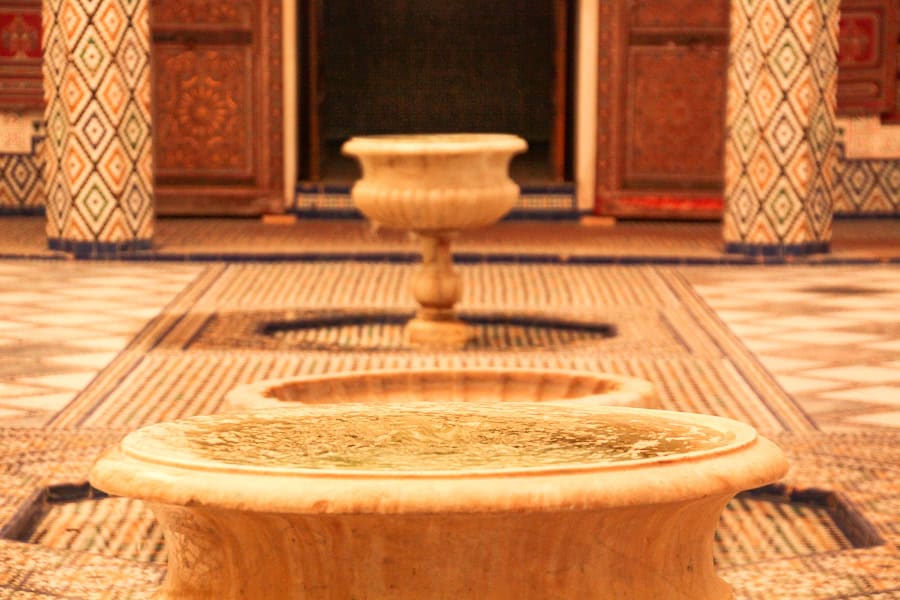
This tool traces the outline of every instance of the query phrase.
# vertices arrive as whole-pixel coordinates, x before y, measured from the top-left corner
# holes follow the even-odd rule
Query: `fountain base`
[[[94,486],[109,493],[145,499],[159,519],[167,541],[168,571],[156,600],[320,600],[345,599],[437,600],[441,599],[518,600],[589,598],[600,600],[731,599],[731,588],[714,572],[713,535],[721,511],[736,492],[776,481],[787,469],[779,449],[742,423],[712,416],[576,403],[502,402],[495,400],[466,402],[334,403],[208,416],[152,425],[129,434],[96,463],[90,476]],[[423,389],[422,393],[437,401],[438,391]]]
[[[471,327],[462,321],[454,317],[445,320],[418,316],[409,321],[405,328],[405,333],[407,344],[428,348],[435,348],[456,349],[464,347],[469,340],[473,338],[474,332]]]
[[[594,510],[522,511],[511,513],[390,515],[378,514],[328,514],[306,515],[229,511],[209,508],[150,505],[166,532],[169,575],[154,600],[214,599],[219,600],[329,600],[354,598],[372,600],[543,600],[550,598],[609,600],[659,600],[669,598],[689,598],[693,600],[726,600],[733,597],[730,586],[715,574],[710,554],[716,522],[729,497],[722,495],[696,501]]]

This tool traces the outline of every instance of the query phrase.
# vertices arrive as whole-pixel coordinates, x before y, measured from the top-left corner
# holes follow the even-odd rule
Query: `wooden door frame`
[[[322,145],[321,113],[322,77],[320,58],[321,54],[322,6],[324,0],[283,0],[291,4],[296,10],[285,10],[285,16],[294,15],[295,23],[291,28],[294,33],[295,54],[298,58],[294,72],[296,79],[296,97],[292,100],[285,96],[285,103],[293,101],[296,106],[296,122],[292,129],[296,136],[293,168],[285,168],[285,173],[293,173],[294,186],[301,181],[318,181],[321,175],[320,152],[311,152],[311,148]],[[580,5],[591,0],[553,0],[554,65],[552,99],[554,110],[554,119],[551,125],[550,160],[555,179],[559,181],[576,180],[578,143],[577,136],[579,77],[578,66],[580,57],[578,43],[580,36],[578,20]],[[290,54],[286,47],[285,56]]]
[[[213,173],[196,176],[176,171],[160,173],[154,160],[154,198],[156,214],[177,215],[253,215],[285,211],[284,136],[285,132],[282,29],[283,23],[282,0],[255,0],[255,17],[249,26],[208,27],[209,33],[186,21],[160,22],[150,10],[151,45],[169,43],[204,44],[204,35],[218,41],[251,40],[255,52],[252,72],[247,74],[257,92],[252,110],[253,136],[246,142],[255,145],[250,173],[234,177],[224,174],[224,180]],[[154,97],[152,109],[155,118],[158,114],[159,108]],[[157,63],[151,53],[151,67]]]
[[[626,149],[625,115],[627,98],[627,78],[628,60],[626,43],[630,35],[629,8],[633,5],[627,0],[609,0],[600,3],[599,21],[610,24],[599,32],[597,52],[599,76],[597,82],[597,119],[595,127],[596,145],[596,178],[594,212],[598,214],[611,214],[615,216],[672,219],[720,219],[723,208],[723,192],[719,189],[701,189],[681,191],[677,189],[628,188],[624,177]],[[728,26],[721,29],[711,27],[706,35],[720,41],[727,53]],[[727,76],[727,62],[720,75],[723,83]]]

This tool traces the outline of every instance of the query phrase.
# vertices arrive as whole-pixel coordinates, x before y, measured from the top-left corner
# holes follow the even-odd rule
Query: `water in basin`
[[[209,469],[245,468],[255,470],[344,471],[382,473],[509,471],[582,467],[679,456],[691,453],[721,450],[737,442],[737,432],[654,415],[652,411],[603,407],[586,408],[562,406],[544,407],[531,403],[466,403],[438,406],[432,403],[380,404],[376,407],[357,404],[324,405],[195,418],[150,426],[127,436],[122,445],[125,452],[151,460]]]

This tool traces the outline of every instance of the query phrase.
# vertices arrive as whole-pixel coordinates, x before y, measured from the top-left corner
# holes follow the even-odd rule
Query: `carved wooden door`
[[[613,0],[601,2],[598,117],[598,167],[597,212],[619,216],[713,218],[721,215],[723,176],[723,148],[729,0]]]
[[[888,122],[900,122],[900,100],[897,95],[898,13],[898,0],[841,0],[837,101],[838,114],[846,116],[877,116]]]
[[[41,0],[0,0],[0,110],[34,110],[43,108],[43,94],[41,64]]]
[[[151,0],[151,11],[156,200],[157,214],[254,214],[283,211],[282,81],[281,52],[281,9],[280,0]]]

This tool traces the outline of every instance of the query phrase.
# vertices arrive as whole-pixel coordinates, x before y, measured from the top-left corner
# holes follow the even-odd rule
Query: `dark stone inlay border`
[[[121,258],[123,254],[140,251],[152,250],[152,239],[139,239],[123,242],[88,242],[69,240],[61,238],[48,238],[48,248],[51,250],[67,252],[73,254],[75,258]]]
[[[822,242],[810,242],[802,244],[765,244],[737,243],[733,242],[725,244],[724,251],[729,254],[740,254],[752,256],[772,257],[805,256],[812,254],[830,253],[830,242]]]
[[[875,527],[852,502],[844,493],[816,488],[795,489],[780,483],[775,483],[740,494],[755,498],[791,504],[800,503],[817,506],[824,509],[837,527],[844,535],[854,548],[869,548],[883,545],[886,543]]]
[[[475,329],[475,336],[463,350],[544,350],[615,337],[620,333],[614,324],[596,321],[555,317],[539,313],[471,313],[463,312],[459,314],[461,320]],[[314,336],[314,340],[289,342],[283,345],[293,349],[316,350],[340,349],[344,351],[401,350],[405,345],[397,346],[394,335],[380,335],[384,341],[373,345],[359,344],[359,336],[351,334],[347,344],[317,341],[315,337],[329,338],[328,330],[347,328],[391,327],[400,329],[414,316],[413,312],[405,311],[384,310],[380,311],[350,311],[346,312],[310,311],[303,315],[282,320],[261,320],[254,331],[261,337],[270,340],[296,332]],[[193,341],[202,338],[204,332],[198,332]]]

